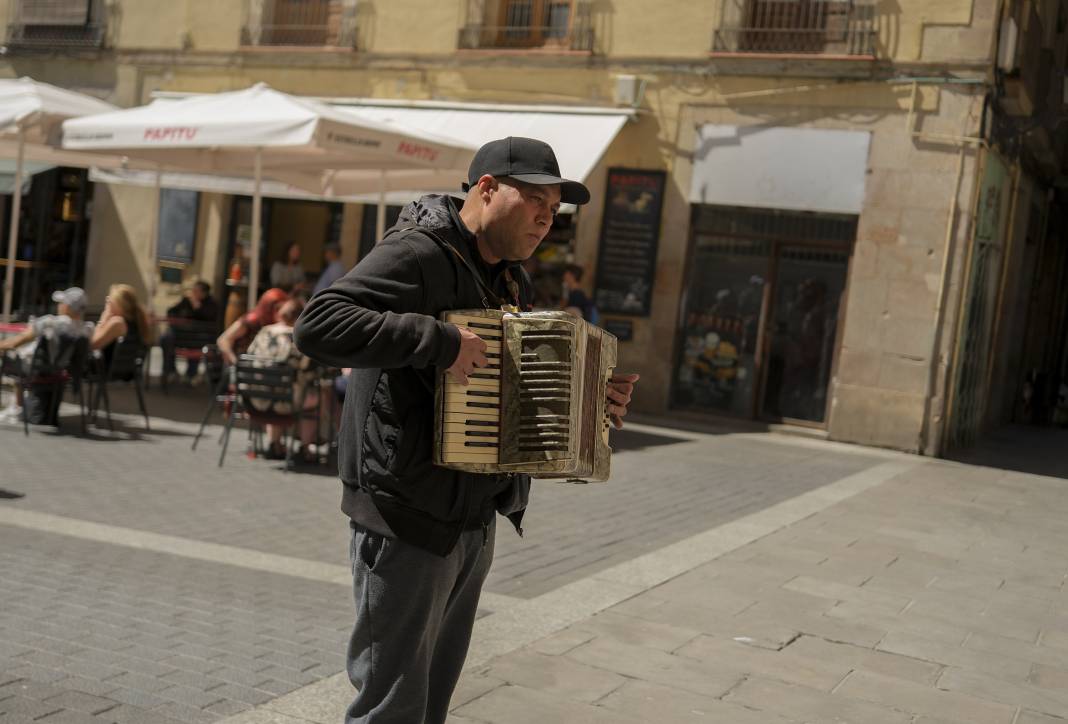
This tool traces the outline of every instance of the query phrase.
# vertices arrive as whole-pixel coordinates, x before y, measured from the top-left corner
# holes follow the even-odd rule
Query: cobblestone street
[[[982,467],[766,433],[697,433],[637,424],[614,436],[613,478],[607,485],[536,484],[523,538],[500,525],[497,553],[464,678],[453,704],[455,722],[508,722],[981,722],[1049,724],[1068,714],[1068,599],[1063,589],[1065,528],[1062,470],[1044,468],[1045,477],[1011,469],[1013,439],[989,447]],[[351,617],[346,522],[338,510],[339,484],[329,468],[283,472],[277,464],[245,457],[245,431],[236,430],[223,468],[217,467],[216,426],[193,453],[194,424],[156,417],[147,433],[131,415],[114,435],[99,428],[86,438],[39,429],[0,428],[0,579],[0,722],[336,722],[349,695],[343,658]]]

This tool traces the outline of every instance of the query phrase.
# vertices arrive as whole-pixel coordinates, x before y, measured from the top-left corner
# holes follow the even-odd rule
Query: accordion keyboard
[[[486,356],[490,365],[479,369],[469,377],[468,385],[462,385],[450,376],[446,381],[446,405],[444,419],[443,451],[455,462],[473,462],[496,463],[499,457],[502,333],[502,321],[482,317],[456,317],[449,319],[458,326],[466,328],[483,339],[487,345]]]

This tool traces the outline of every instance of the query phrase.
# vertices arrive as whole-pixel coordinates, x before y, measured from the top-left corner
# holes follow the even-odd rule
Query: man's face
[[[203,302],[207,296],[207,294],[203,287],[199,285],[195,285],[192,289],[192,295],[197,302]]]
[[[60,301],[57,305],[57,314],[67,316],[72,316],[72,308],[67,304]]]
[[[550,230],[554,215],[559,210],[561,193],[559,185],[535,185],[501,177],[497,182],[497,186],[485,208],[484,236],[492,252],[501,259],[519,261],[529,258]]]

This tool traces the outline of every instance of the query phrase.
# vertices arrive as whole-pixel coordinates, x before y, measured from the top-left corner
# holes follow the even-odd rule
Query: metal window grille
[[[15,48],[31,48],[36,47],[52,49],[98,47],[103,44],[105,29],[103,10],[103,0],[14,0],[8,28],[7,46]]]
[[[860,56],[875,55],[876,27],[875,6],[873,0],[721,0],[720,27],[714,32],[713,51],[744,53],[785,53]]]

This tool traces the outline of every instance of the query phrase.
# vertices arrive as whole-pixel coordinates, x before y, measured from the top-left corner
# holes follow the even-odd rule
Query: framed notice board
[[[648,316],[650,312],[652,287],[654,279],[666,172],[658,171],[614,168],[608,170],[606,194],[598,256],[596,285],[594,290],[596,305],[601,313]]]
[[[158,250],[157,255],[159,260],[188,264],[192,262],[195,245],[199,193],[196,191],[162,188],[160,194]]]

